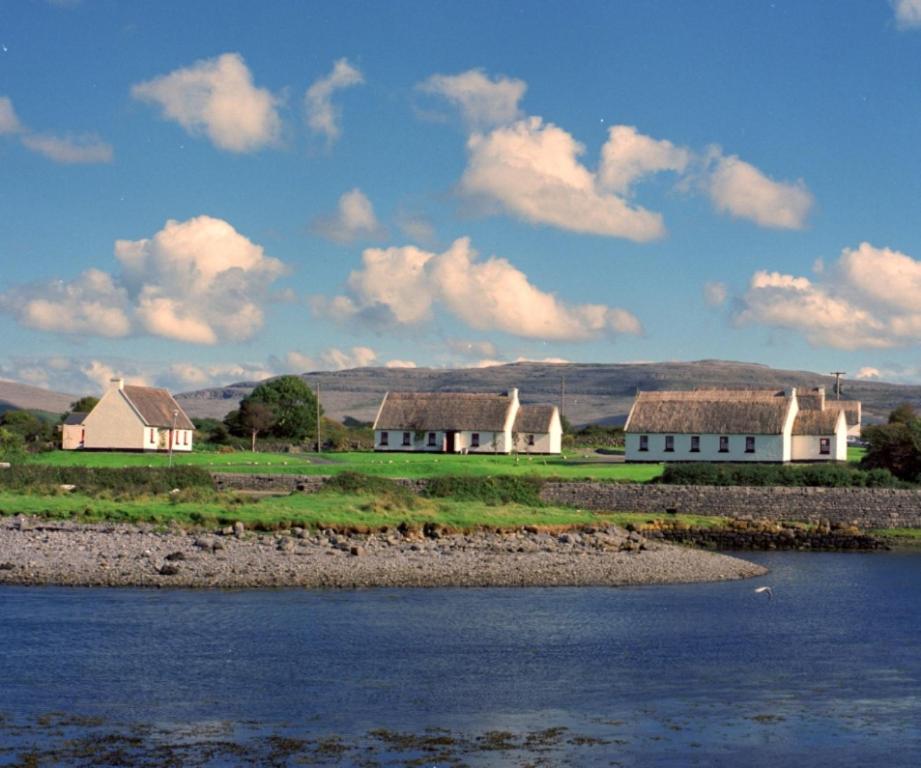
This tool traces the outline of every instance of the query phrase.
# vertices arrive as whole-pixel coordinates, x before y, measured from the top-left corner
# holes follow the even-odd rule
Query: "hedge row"
[[[811,464],[807,465],[759,464],[684,463],[678,464],[668,464],[658,482],[670,484],[728,486],[782,486],[805,487],[872,487],[893,488],[912,487],[894,476],[886,469],[863,470],[846,464]]]
[[[214,485],[210,474],[203,468],[188,466],[168,468],[118,468],[58,467],[24,463],[0,470],[0,489],[20,491],[53,490],[62,485],[73,485],[80,494],[93,495],[104,492],[116,495],[141,496],[167,493],[173,489],[201,488],[213,489]]]
[[[501,504],[514,503],[531,506],[541,506],[540,494],[544,479],[531,476],[506,476],[482,477],[442,476],[429,479],[423,495],[435,498],[451,498],[463,501],[478,501],[490,504]]]

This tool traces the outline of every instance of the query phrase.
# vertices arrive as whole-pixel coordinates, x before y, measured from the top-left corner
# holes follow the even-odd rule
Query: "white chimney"
[[[508,396],[510,400],[517,402],[519,398],[518,397],[519,392],[518,388],[511,388],[508,392]]]
[[[123,378],[111,378],[110,381],[110,389],[114,389],[123,390],[125,382]]]

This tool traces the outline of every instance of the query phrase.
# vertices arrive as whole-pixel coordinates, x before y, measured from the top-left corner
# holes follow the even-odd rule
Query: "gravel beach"
[[[707,581],[752,577],[765,573],[764,568],[734,557],[646,540],[637,534],[612,527],[557,534],[525,529],[509,533],[444,534],[436,530],[347,535],[331,531],[313,532],[296,529],[270,535],[229,528],[221,532],[161,530],[148,526],[79,524],[19,516],[0,520],[0,584],[222,588],[274,587],[343,588],[387,587],[631,585]]]

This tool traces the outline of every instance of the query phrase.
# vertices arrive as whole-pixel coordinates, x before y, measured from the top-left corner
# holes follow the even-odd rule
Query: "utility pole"
[[[560,417],[562,421],[564,415],[565,399],[565,374],[561,375],[560,406]]]
[[[842,376],[847,373],[844,371],[834,371],[829,374],[836,376],[835,387],[836,399],[840,400],[841,389],[840,388],[840,381]]]
[[[317,440],[317,453],[321,454],[321,436],[320,391],[320,384],[317,380],[316,389],[316,418]]]

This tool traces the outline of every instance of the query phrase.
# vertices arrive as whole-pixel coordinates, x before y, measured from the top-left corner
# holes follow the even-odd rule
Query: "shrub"
[[[360,473],[350,472],[345,472],[327,479],[324,484],[325,489],[346,494],[369,494],[375,496],[377,501],[391,508],[412,508],[416,503],[416,497],[410,489],[392,479],[365,475]]]
[[[688,463],[688,464],[668,464],[658,482],[669,484],[730,486],[782,486],[805,487],[907,487],[900,481],[886,469],[863,470],[844,464],[809,464],[805,465]]]
[[[14,466],[0,472],[0,489],[26,491],[35,490],[52,491],[65,484],[74,485],[79,493],[94,496],[102,495],[130,497],[164,494],[175,488],[183,489],[194,488],[214,490],[213,479],[204,468],[187,466],[168,468],[120,468],[60,467],[29,464]]]

